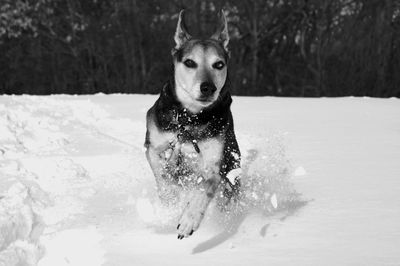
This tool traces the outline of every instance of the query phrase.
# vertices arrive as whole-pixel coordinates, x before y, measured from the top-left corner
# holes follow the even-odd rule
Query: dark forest
[[[239,0],[221,1],[195,0],[191,1],[175,0],[122,0],[118,1],[94,0],[81,1],[75,0],[0,0],[0,94],[54,94],[58,93],[81,94],[122,92],[127,93],[158,93],[163,83],[170,78],[172,67],[171,49],[173,45],[173,36],[179,11],[185,8],[188,27],[193,36],[210,36],[215,29],[218,10],[223,9],[228,17],[230,36],[230,77],[235,95],[263,95],[304,97],[337,96],[347,96],[400,97],[400,0]]]

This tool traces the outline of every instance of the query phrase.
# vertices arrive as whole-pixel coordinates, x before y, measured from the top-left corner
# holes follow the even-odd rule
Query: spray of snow
[[[297,167],[294,173],[294,176],[298,177],[301,176],[305,176],[307,173],[305,169],[301,166]]]
[[[242,168],[229,173],[227,177],[231,182],[235,183],[239,179],[241,183],[241,193],[238,198],[232,199],[227,205],[222,186],[216,197],[212,202],[205,216],[205,220],[212,224],[216,228],[220,228],[220,224],[224,225],[237,223],[238,219],[250,215],[259,214],[266,217],[274,216],[275,214],[286,215],[295,211],[307,203],[294,188],[290,180],[293,173],[292,168],[286,154],[283,134],[279,133],[268,133],[268,138],[263,137],[259,138],[238,134],[241,145],[243,157]],[[185,203],[187,195],[182,192],[178,202],[166,206],[158,199],[152,179],[142,184],[141,196],[135,200],[136,205],[137,217],[148,226],[158,229],[162,228],[167,229],[172,229],[176,226],[176,222]],[[245,141],[251,138],[251,142]],[[235,230],[232,226],[229,230]]]

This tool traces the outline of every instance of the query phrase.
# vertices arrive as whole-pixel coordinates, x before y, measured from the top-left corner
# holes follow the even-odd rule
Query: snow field
[[[145,113],[155,100],[156,96],[136,95],[115,95],[69,96],[0,96],[0,265],[37,265],[41,266],[68,265],[152,265],[161,263],[165,265],[242,265],[243,259],[252,265],[292,265],[294,260],[299,265],[358,265],[368,263],[372,265],[397,265],[400,261],[396,247],[400,245],[400,180],[399,103],[397,99],[344,98],[334,99],[297,99],[236,97],[232,106],[238,140],[243,156],[242,182],[245,198],[226,212],[220,212],[217,199],[213,201],[199,230],[190,238],[178,242],[175,230],[181,207],[167,208],[161,205],[156,194],[155,183],[143,152],[145,125]]]

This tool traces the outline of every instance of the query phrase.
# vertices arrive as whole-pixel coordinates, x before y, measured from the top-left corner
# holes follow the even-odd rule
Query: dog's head
[[[172,52],[174,62],[175,74],[175,88],[176,96],[183,106],[192,112],[197,113],[216,102],[225,83],[227,78],[227,66],[228,52],[227,47],[229,39],[227,24],[225,15],[221,10],[219,18],[219,25],[216,32],[209,39],[198,39],[194,38],[188,33],[184,23],[184,10],[179,13],[179,18],[174,38],[176,45]]]

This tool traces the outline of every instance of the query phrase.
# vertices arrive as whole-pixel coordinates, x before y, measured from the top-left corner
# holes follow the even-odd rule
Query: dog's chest
[[[176,130],[164,130],[160,128],[154,123],[149,123],[148,126],[149,138],[150,144],[153,148],[158,150],[162,150],[170,148],[178,143],[184,144],[187,142],[191,144],[191,146],[195,147],[201,138],[202,132],[205,132],[206,125],[194,126],[189,126],[177,127]]]
[[[180,160],[184,162],[192,167],[213,168],[217,165],[219,167],[223,155],[224,139],[220,136],[206,137],[198,138],[204,131],[206,126],[186,127],[183,132],[181,131],[168,131],[162,130],[153,124],[151,124],[148,129],[149,129],[150,146],[156,150],[162,159],[167,161],[178,156],[179,156]]]
[[[187,160],[195,159],[194,161],[196,164],[201,163],[203,167],[209,168],[212,167],[219,166],[222,159],[223,151],[223,140],[220,138],[214,137],[212,138],[204,139],[200,141],[196,141],[198,149],[191,142],[187,142],[183,143],[180,147],[180,154]]]
[[[174,172],[180,183],[186,187],[190,187],[210,178],[215,177],[219,175],[223,152],[223,144],[221,140],[217,138],[208,138],[197,143],[198,149],[195,148],[191,143],[187,142],[183,143],[174,151],[178,153],[179,160],[175,162]]]

